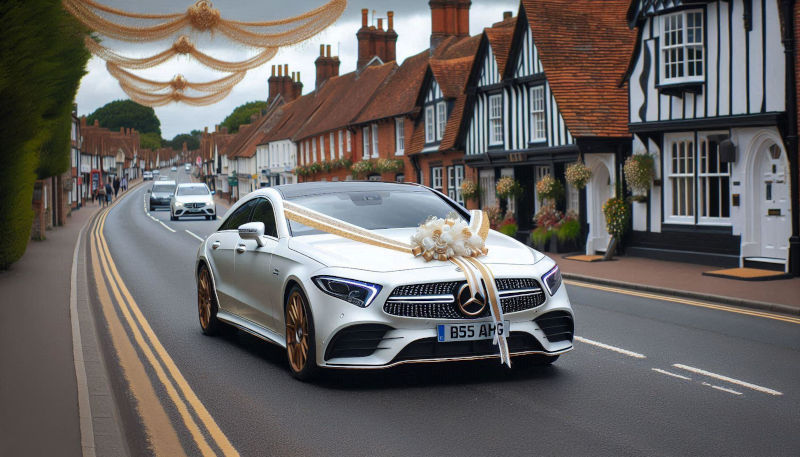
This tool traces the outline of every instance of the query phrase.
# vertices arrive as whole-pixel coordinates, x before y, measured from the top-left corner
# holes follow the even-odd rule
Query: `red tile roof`
[[[419,90],[424,78],[430,56],[429,49],[407,58],[385,81],[368,103],[353,123],[359,124],[381,119],[403,115],[412,112],[416,106],[416,100]]]
[[[621,83],[635,44],[636,32],[628,27],[625,15],[631,0],[605,0],[600,8],[596,0],[521,0],[538,50],[544,71],[568,128],[573,136],[628,137],[628,98],[627,87]]]
[[[229,158],[237,157],[246,158],[250,158],[255,155],[258,144],[261,144],[261,140],[264,134],[271,129],[276,122],[275,113],[278,107],[278,103],[272,103],[265,114],[258,118],[251,124],[242,124],[237,135],[233,138],[228,146],[227,151]]]
[[[494,24],[492,28],[488,28],[484,30],[491,47],[498,66],[498,71],[500,75],[504,74],[505,67],[508,59],[513,37],[514,27],[517,21],[516,17]]]

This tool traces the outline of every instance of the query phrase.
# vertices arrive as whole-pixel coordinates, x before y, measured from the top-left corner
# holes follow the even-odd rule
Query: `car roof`
[[[204,183],[182,183],[178,184],[178,187],[206,187],[206,184]]]
[[[279,192],[284,199],[291,199],[305,196],[336,192],[402,191],[415,191],[424,192],[427,190],[423,187],[412,183],[393,183],[374,181],[341,181],[339,182],[316,182],[282,185],[271,187]]]
[[[174,185],[176,184],[174,180],[162,180],[160,181],[156,181],[155,180],[154,185]]]

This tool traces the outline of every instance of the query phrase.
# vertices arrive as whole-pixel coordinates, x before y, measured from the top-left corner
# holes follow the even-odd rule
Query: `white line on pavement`
[[[158,222],[164,227],[168,230],[174,233],[177,231],[173,229],[168,226],[161,221],[159,220]]]
[[[781,392],[775,390],[750,383],[725,376],[710,372],[697,368],[680,364],[673,364],[674,367],[702,375],[707,376],[754,390],[772,395],[778,396],[783,395]]]
[[[742,395],[742,393],[731,389],[720,386],[710,384],[706,382],[703,382],[702,385],[710,387],[714,389],[722,391],[736,395]]]
[[[188,234],[201,241],[201,242],[205,240],[204,239],[197,235],[187,229],[184,231],[188,233]]]
[[[619,353],[625,355],[632,357],[642,359],[647,357],[645,355],[627,350],[599,342],[584,338],[579,336],[575,336],[574,339],[583,343],[588,344]]]
[[[657,368],[651,368],[651,370],[652,370],[659,373],[677,378],[685,380],[691,380],[691,378],[664,370]]]

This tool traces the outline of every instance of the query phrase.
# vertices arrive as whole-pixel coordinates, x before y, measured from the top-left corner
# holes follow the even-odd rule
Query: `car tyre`
[[[202,265],[198,273],[197,282],[198,306],[198,315],[201,328],[204,335],[211,336],[219,334],[222,323],[217,319],[218,307],[210,272],[206,265]]]
[[[316,362],[316,352],[313,320],[307,300],[299,286],[295,285],[288,292],[285,307],[286,347],[290,371],[293,377],[302,381],[310,381],[318,375],[319,368]]]
[[[217,220],[217,216],[216,213],[212,215],[211,218],[213,220]]]
[[[177,221],[178,219],[178,217],[174,215],[175,214],[171,212],[170,216],[170,220],[173,221]]]

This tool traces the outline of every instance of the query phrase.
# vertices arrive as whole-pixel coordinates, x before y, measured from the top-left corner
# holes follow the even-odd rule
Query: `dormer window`
[[[703,82],[704,55],[703,30],[703,12],[699,10],[689,10],[666,15],[662,17],[663,31],[661,39],[661,84],[669,84]]]

